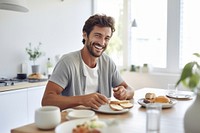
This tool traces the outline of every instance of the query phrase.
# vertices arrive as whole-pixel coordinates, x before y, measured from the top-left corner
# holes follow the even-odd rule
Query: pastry
[[[170,99],[168,97],[164,96],[159,96],[157,97],[156,97],[154,102],[157,103],[169,103],[170,101]]]
[[[27,77],[30,79],[42,79],[42,75],[38,73],[34,73],[32,74],[31,74]]]
[[[145,95],[144,102],[147,103],[153,103],[156,97],[155,93],[146,93]]]

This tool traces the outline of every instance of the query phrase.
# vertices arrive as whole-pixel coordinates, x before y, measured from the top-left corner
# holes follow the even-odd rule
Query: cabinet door
[[[26,89],[22,89],[22,90],[9,91],[5,92],[0,92],[0,132],[3,133],[10,133],[10,131],[13,127],[14,128],[27,124],[28,119],[27,114],[28,116],[27,105],[27,91]]]
[[[34,118],[35,110],[40,107],[41,107],[41,102],[45,88],[45,86],[38,86],[40,87],[35,87],[29,88],[27,89],[28,93],[27,92],[28,96],[28,121],[29,123],[33,123],[34,122]]]

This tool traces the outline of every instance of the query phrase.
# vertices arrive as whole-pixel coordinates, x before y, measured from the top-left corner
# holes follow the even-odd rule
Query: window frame
[[[167,60],[166,58],[167,64],[166,62],[167,66],[166,68],[158,68],[154,67],[152,71],[152,72],[161,73],[180,73],[181,71],[181,69],[179,67],[179,60],[180,56],[179,51],[180,45],[180,30],[181,14],[180,10],[181,6],[181,0],[168,0],[167,3],[167,49]],[[124,29],[123,34],[122,41],[124,45],[123,50],[123,66],[119,66],[120,69],[129,69],[130,65],[131,66],[130,60],[129,56],[130,58],[131,39],[130,41],[131,32],[130,28],[132,20],[131,21],[130,8],[131,8],[130,5],[131,0],[123,0],[124,2],[124,6],[123,4],[124,10],[124,19],[121,21],[123,21]],[[92,13],[94,13],[97,5],[96,2],[96,0],[95,0],[93,1],[92,2]],[[127,52],[124,51],[129,51]]]

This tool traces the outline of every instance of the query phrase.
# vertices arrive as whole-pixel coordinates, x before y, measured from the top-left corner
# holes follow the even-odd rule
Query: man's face
[[[95,26],[93,30],[91,32],[88,38],[87,34],[83,35],[85,40],[85,44],[90,54],[95,57],[100,57],[104,51],[105,51],[109,41],[111,37],[111,28],[109,27],[101,27]]]

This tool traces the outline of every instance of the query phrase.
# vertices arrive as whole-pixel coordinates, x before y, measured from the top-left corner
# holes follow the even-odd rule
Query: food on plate
[[[128,109],[133,107],[133,104],[128,100],[117,100],[115,101],[110,101],[109,105],[112,110],[116,111],[120,111],[124,109]]]
[[[120,106],[124,108],[124,109],[128,109],[133,107],[133,104],[129,102],[130,103],[120,103]]]
[[[145,97],[143,101],[145,102],[143,103],[169,103],[170,101],[170,99],[168,97],[164,96],[156,96],[155,93],[146,93]]]
[[[146,93],[145,98],[148,99],[154,99],[156,97],[155,93]]]
[[[146,93],[145,95],[144,102],[147,103],[153,103],[154,102],[156,97],[155,93]]]
[[[87,121],[82,124],[78,124],[74,129],[73,127],[72,133],[101,133],[101,129],[107,127],[106,123],[102,121],[96,120],[89,120],[91,121]]]
[[[115,111],[120,111],[124,109],[123,107],[118,104],[109,104],[110,108]]]
[[[34,73],[32,74],[31,74],[27,77],[30,79],[42,79],[43,75],[39,73]]]
[[[168,97],[164,96],[159,96],[155,98],[155,103],[169,103],[170,101],[170,99]]]

